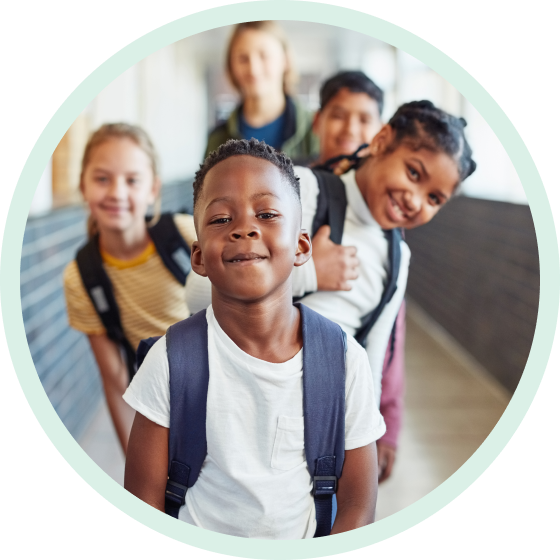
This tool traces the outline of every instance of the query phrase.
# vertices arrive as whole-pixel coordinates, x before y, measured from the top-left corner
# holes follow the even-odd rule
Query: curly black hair
[[[472,157],[472,150],[467,141],[464,134],[464,129],[467,124],[463,118],[455,117],[436,107],[431,101],[423,100],[411,102],[401,105],[388,123],[396,133],[394,139],[387,151],[395,150],[403,141],[409,144],[416,150],[424,148],[433,151],[443,151],[455,160],[459,171],[460,181],[464,180],[476,170],[476,164]]]
[[[266,160],[276,166],[280,171],[284,179],[289,183],[296,198],[300,201],[300,191],[299,178],[295,175],[291,159],[282,152],[276,150],[264,142],[252,138],[248,140],[243,139],[239,140],[231,139],[209,154],[196,173],[193,186],[194,206],[195,208],[202,192],[204,180],[208,172],[217,164],[233,156],[246,155]]]

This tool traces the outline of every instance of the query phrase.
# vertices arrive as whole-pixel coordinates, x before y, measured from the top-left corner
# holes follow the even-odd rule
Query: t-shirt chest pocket
[[[279,416],[273,449],[271,463],[271,468],[286,471],[294,468],[305,462],[304,443],[304,417],[298,417]]]

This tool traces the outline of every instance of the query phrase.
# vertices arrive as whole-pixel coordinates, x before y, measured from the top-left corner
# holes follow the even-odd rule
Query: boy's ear
[[[312,252],[312,247],[311,240],[309,234],[305,230],[301,230],[299,235],[297,248],[295,258],[294,266],[298,267],[304,264],[311,258]]]
[[[198,241],[194,241],[191,248],[191,266],[193,271],[199,275],[204,277],[208,276],[205,270],[204,260],[202,254],[199,243]]]

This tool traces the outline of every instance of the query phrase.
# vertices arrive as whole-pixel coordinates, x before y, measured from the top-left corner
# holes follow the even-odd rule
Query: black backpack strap
[[[184,504],[187,491],[196,481],[207,453],[206,425],[207,400],[209,377],[208,346],[208,328],[205,309],[191,317],[173,325],[167,330],[166,341],[169,367],[170,405],[169,464],[168,479],[165,495],[165,511],[169,515],[178,519],[179,509]]]
[[[346,335],[340,327],[302,304],[297,304],[301,313],[303,342],[303,393],[305,452],[308,468],[313,480],[312,492],[314,497],[317,525],[315,538],[330,535],[332,524],[332,497],[336,492],[344,461],[345,435],[345,388],[346,366]]]
[[[319,190],[317,202],[317,208],[312,225],[311,237],[313,238],[321,226],[326,225],[330,225],[331,229],[330,239],[336,244],[340,244],[342,240],[347,203],[346,191],[344,183],[341,178],[330,172],[318,169],[311,170],[317,179]]]
[[[182,286],[186,283],[187,276],[191,270],[191,266],[190,257],[191,253],[188,245],[178,229],[173,218],[173,215],[169,213],[163,213],[154,225],[150,227],[148,231],[157,251],[165,265]]]
[[[385,307],[392,298],[397,288],[397,283],[401,261],[401,248],[400,243],[402,236],[399,228],[384,231],[389,244],[389,272],[386,285],[385,286],[379,303],[377,307],[363,317],[361,326],[353,337],[365,348],[366,338]]]
[[[78,252],[76,258],[77,265],[85,288],[106,330],[108,338],[116,343],[124,350],[129,376],[131,380],[136,371],[136,353],[124,334],[119,311],[114,294],[112,284],[104,268],[98,244],[98,236],[96,235],[84,246]]]
[[[369,146],[367,142],[358,147],[353,154],[344,154],[331,158],[324,163],[314,166],[314,169],[324,170],[332,173],[336,165],[336,164],[344,160],[348,160],[353,165],[348,169],[356,168],[362,158],[358,157],[358,153]]]

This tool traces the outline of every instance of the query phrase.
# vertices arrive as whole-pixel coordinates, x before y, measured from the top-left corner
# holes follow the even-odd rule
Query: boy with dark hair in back
[[[313,125],[313,131],[319,137],[320,151],[316,164],[323,164],[329,159],[345,154],[353,154],[361,145],[370,143],[373,138],[382,127],[381,115],[383,110],[384,96],[383,92],[367,75],[360,71],[341,71],[324,82],[320,90],[320,107],[314,118]]]

